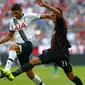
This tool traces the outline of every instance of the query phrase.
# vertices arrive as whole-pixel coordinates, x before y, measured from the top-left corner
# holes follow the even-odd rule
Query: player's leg
[[[60,64],[60,67],[62,67],[65,73],[69,79],[77,85],[83,85],[83,84],[80,78],[75,75],[74,75],[71,64],[70,63],[70,58],[69,51],[65,51],[64,54],[63,56],[62,54],[63,58],[61,58],[60,62],[59,66]]]
[[[70,72],[66,73],[67,77],[73,82],[77,85],[83,85],[82,81],[81,80],[78,76],[74,75],[74,73],[73,72]]]
[[[17,52],[18,54],[20,52],[20,48],[19,45],[15,44],[15,45],[10,46],[9,51],[9,56],[6,63],[5,68],[0,70],[1,71],[0,78],[3,78],[5,75],[6,74],[10,71],[11,65],[12,67],[13,62],[17,56]]]
[[[29,78],[37,85],[44,85],[44,84],[40,78],[32,71],[34,70],[30,70],[27,72],[26,73],[28,77]]]
[[[13,72],[12,73],[14,77],[15,75],[15,77],[21,74],[30,70],[36,65],[40,64],[41,63],[41,59],[40,61],[39,57],[34,57],[27,63],[23,64],[20,68]]]
[[[64,53],[68,55],[66,56],[68,56],[66,60],[67,60],[66,64],[65,65],[64,70],[68,78],[77,85],[83,85],[83,84],[80,78],[74,74],[73,70],[72,69],[72,64],[71,66],[70,61],[69,52]],[[69,57],[69,58],[68,59],[68,57]]]
[[[33,48],[32,44],[29,40],[28,42],[26,42],[22,44],[21,45],[22,51],[19,55],[18,53],[18,59],[20,63],[21,66],[24,65],[24,64],[29,62],[29,56],[32,52],[32,48]],[[35,74],[34,74],[32,70],[28,71],[24,71],[26,72],[28,77],[37,85],[43,85],[45,84],[41,82],[43,81]],[[9,80],[13,80],[16,76],[15,74],[12,75],[11,73],[9,76]],[[17,72],[18,74],[18,71]]]
[[[5,68],[5,70],[10,70],[11,66],[12,66],[13,62],[17,56],[17,53],[20,53],[20,47],[17,43],[16,45],[12,45],[9,49],[9,55]]]
[[[62,67],[65,73],[69,79],[77,85],[83,85],[81,80],[76,76],[74,74],[72,70],[72,67],[70,63],[70,58],[69,51],[65,49],[61,50],[60,50],[55,53],[56,54],[55,61],[56,59],[55,63],[56,62],[58,66]]]
[[[24,72],[31,70],[35,65],[44,64],[52,63],[52,52],[44,52],[44,53],[38,56],[39,57],[34,57],[27,63],[26,63],[20,67],[20,68],[13,72],[12,73],[15,77],[23,73]]]
[[[83,85],[83,84],[80,78],[73,73],[71,65],[68,63],[67,62],[67,66],[63,68],[67,77],[73,82],[77,85]]]

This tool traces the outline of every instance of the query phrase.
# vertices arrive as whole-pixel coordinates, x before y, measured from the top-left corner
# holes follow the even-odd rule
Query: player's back
[[[60,18],[62,19],[57,19],[55,23],[55,26],[54,31],[52,37],[51,44],[51,48],[54,49],[59,49],[66,48],[67,49],[71,47],[71,45],[70,45],[68,40],[67,39],[67,26],[65,22],[64,18]]]

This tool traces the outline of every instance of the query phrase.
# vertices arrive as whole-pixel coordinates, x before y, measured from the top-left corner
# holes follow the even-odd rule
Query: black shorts
[[[18,56],[18,60],[19,60],[21,66],[24,64],[29,62],[29,57],[32,52],[33,46],[31,42],[29,41],[25,42],[21,44],[19,43],[17,44],[21,45],[22,49],[22,52],[21,53],[16,56]]]
[[[44,52],[42,54],[38,56],[40,58],[41,62],[41,64],[46,64],[54,62],[56,62],[57,65],[63,68],[65,72],[71,72],[72,71],[72,67],[70,63],[70,55],[68,50],[66,49],[64,49],[53,51],[49,49],[49,50],[42,51]]]

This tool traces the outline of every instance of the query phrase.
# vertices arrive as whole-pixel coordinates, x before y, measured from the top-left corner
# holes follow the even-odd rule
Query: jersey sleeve
[[[15,30],[13,28],[13,22],[11,20],[9,28],[10,33],[11,32],[15,32]]]
[[[27,15],[31,18],[36,19],[40,19],[41,15],[41,14],[34,13],[30,13]]]

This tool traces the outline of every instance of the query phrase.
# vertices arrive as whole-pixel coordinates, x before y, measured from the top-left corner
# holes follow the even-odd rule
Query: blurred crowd
[[[76,45],[76,48],[77,50],[79,45],[84,46],[85,44],[85,29],[84,31],[85,25],[84,27],[85,23],[85,0],[43,0],[47,3],[52,6],[60,7],[63,11],[63,13],[68,25],[68,35],[67,35],[69,40],[72,45]],[[29,12],[42,13],[46,13],[46,12],[50,13],[50,11],[49,10],[44,8],[45,7],[40,7],[39,5],[34,2],[34,0],[5,0],[4,2],[0,3],[0,38],[1,38],[8,32],[9,24],[10,21],[12,17],[10,9],[13,3],[20,3],[22,6],[24,14],[25,13]],[[35,24],[36,25],[32,26],[36,28],[35,35],[36,33],[35,38],[35,40],[33,42],[35,47],[40,46],[42,47],[42,45],[46,47],[49,47],[52,33],[54,25],[52,21],[50,20],[35,20]],[[83,46],[83,50],[85,49]]]

